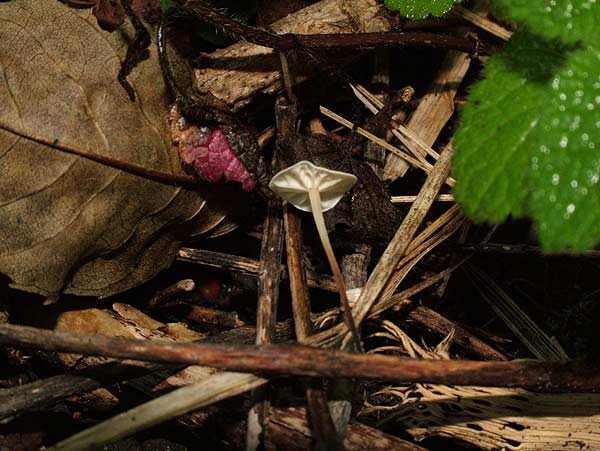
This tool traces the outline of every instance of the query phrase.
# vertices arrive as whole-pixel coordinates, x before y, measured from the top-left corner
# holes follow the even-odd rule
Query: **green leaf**
[[[159,4],[161,9],[163,12],[168,10],[176,5],[174,0],[159,0]]]
[[[540,241],[545,249],[550,251],[568,248],[582,250],[600,242],[600,114],[600,49],[592,45],[574,50],[556,41],[546,41],[525,32],[517,32],[503,51],[491,57],[485,70],[485,79],[474,87],[462,115],[461,126],[455,140],[454,170],[457,181],[455,196],[463,205],[466,213],[477,220],[503,221],[510,213],[516,216],[531,215],[537,222]]]
[[[425,19],[430,15],[438,17],[448,12],[457,3],[459,3],[463,0],[385,0],[385,6],[390,9],[398,12],[403,16],[410,19]]]
[[[496,0],[493,4],[499,14],[526,25],[533,32],[549,38],[559,38],[566,42],[574,43],[580,41],[591,43],[599,39],[600,21],[600,4],[593,0],[545,0],[541,1],[521,0]]]

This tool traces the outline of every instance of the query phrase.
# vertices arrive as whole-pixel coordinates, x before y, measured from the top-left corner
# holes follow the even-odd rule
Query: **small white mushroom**
[[[332,248],[325,225],[323,213],[335,207],[345,193],[353,187],[357,180],[355,175],[317,166],[308,161],[301,161],[275,174],[269,184],[270,189],[298,209],[312,213],[319,236],[330,265],[341,299],[347,324],[357,343],[359,349],[362,349],[359,334],[353,319],[340,269]]]

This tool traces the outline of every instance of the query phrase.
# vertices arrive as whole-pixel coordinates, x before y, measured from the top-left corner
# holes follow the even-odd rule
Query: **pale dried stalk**
[[[204,407],[255,388],[268,381],[250,374],[227,372],[223,372],[214,375],[201,382],[181,388],[115,416],[110,419],[90,428],[84,430],[50,447],[47,451],[77,451],[98,449],[104,444],[114,441],[199,408]]]
[[[452,154],[452,149],[449,145],[442,153],[423,186],[415,202],[404,219],[398,230],[374,269],[357,303],[354,315],[358,324],[366,317],[370,309],[376,301],[388,280],[410,244],[418,228],[423,221],[442,185],[447,178],[450,171]]]
[[[513,33],[499,24],[488,19],[484,16],[473,12],[457,4],[452,10],[452,13],[462,18],[485,31],[505,41],[509,40]]]
[[[422,152],[413,152],[412,148],[419,148],[424,152],[435,160],[440,157],[438,152],[437,152],[419,138],[417,134],[410,129],[392,119],[391,123],[392,127],[392,134],[410,150],[416,158],[423,162],[427,161]],[[356,96],[373,114],[377,114],[384,104],[365,88],[361,85],[351,86]]]
[[[351,122],[341,116],[322,106],[320,106],[321,113],[330,118],[361,135],[389,151],[393,154],[409,163],[415,167],[421,169],[428,174],[430,173],[433,167],[429,162],[411,156],[392,145],[383,139],[376,136],[361,127],[357,127]],[[452,177],[448,177],[444,182],[450,186],[454,186],[455,181]]]
[[[382,292],[382,299],[381,303],[383,304],[384,300],[392,296],[400,284],[416,264],[436,247],[457,231],[464,221],[463,215],[458,215],[450,220],[443,228],[440,232],[433,237],[425,241],[409,251],[407,251],[407,255],[399,263],[398,268],[390,278],[388,282],[385,286]]]
[[[406,196],[391,196],[391,203],[411,203],[415,201],[417,196],[404,195]],[[454,196],[451,194],[442,194],[437,196],[434,200],[436,202],[454,202]]]

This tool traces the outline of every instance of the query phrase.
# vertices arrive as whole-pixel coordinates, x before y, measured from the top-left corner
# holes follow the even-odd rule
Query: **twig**
[[[256,276],[259,274],[259,261],[251,258],[216,252],[198,249],[186,248],[181,248],[178,254],[177,259],[181,261],[238,272],[249,275]],[[310,288],[320,288],[328,291],[337,292],[337,288],[332,278],[327,276],[313,276],[307,273],[307,283]],[[288,277],[282,265],[282,277]]]
[[[297,339],[299,343],[305,343],[307,338],[312,335],[312,326],[308,287],[305,282],[306,274],[302,257],[302,240],[300,219],[297,213],[286,203],[284,207],[284,221],[286,233],[286,240],[287,262],[290,280],[290,284],[294,321]],[[307,405],[314,437],[316,450],[331,450],[342,449],[341,443],[339,442],[330,412],[328,408],[326,393],[323,388],[321,379],[309,382],[310,386],[306,389]]]
[[[600,392],[600,368],[569,363],[522,360],[509,362],[447,361],[417,360],[384,355],[369,355],[343,352],[299,345],[266,345],[262,346],[205,344],[199,343],[174,343],[105,337],[87,334],[73,334],[30,327],[0,324],[0,344],[45,350],[98,355],[120,358],[168,363],[194,364],[243,372],[255,372],[313,377],[351,377],[382,380],[398,383],[418,382],[451,385],[466,385],[519,387],[548,392],[571,391]]]
[[[284,220],[286,235],[286,244],[287,266],[288,269],[295,329],[298,342],[303,343],[312,333],[311,309],[308,294],[308,285],[306,281],[307,276],[302,257],[302,240],[300,216],[285,202],[284,209]]]
[[[273,343],[273,335],[276,318],[276,313],[279,294],[279,286],[282,266],[281,261],[283,246],[283,230],[282,207],[279,199],[275,198],[270,201],[263,229],[263,238],[259,268],[257,326],[256,345]]]
[[[110,157],[79,148],[70,144],[62,143],[57,139],[53,140],[31,132],[22,130],[0,121],[0,129],[7,131],[28,140],[33,141],[51,148],[82,157],[110,167],[130,173],[134,175],[166,184],[185,187],[191,189],[198,189],[199,182],[197,177],[180,174],[173,174],[147,168]]]
[[[256,344],[260,345],[272,343],[276,319],[279,294],[279,288],[281,277],[281,259],[283,247],[283,230],[282,207],[281,201],[277,198],[272,198],[269,203],[263,229],[263,236],[259,269]],[[253,404],[248,413],[246,449],[252,451],[259,448],[268,422],[268,413],[270,406],[268,399],[267,387],[257,387],[252,394]]]
[[[183,9],[192,13],[199,19],[212,25],[231,35],[249,42],[281,51],[294,50],[302,52],[319,49],[350,48],[370,48],[392,46],[405,46],[425,48],[442,48],[453,49],[471,54],[486,53],[491,50],[478,40],[439,34],[419,32],[358,33],[322,34],[276,34],[235,21],[212,6],[202,1],[195,0],[187,2]],[[314,58],[314,53],[309,53],[310,59]]]

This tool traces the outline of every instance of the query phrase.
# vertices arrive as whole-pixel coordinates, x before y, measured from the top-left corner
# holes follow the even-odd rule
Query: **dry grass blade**
[[[462,215],[458,213],[457,207],[445,213],[421,233],[417,238],[420,242],[422,237],[430,236],[433,229],[442,228],[433,238],[427,241],[423,239],[423,243],[411,251],[411,255],[404,258],[386,285],[380,298],[367,314],[369,318],[375,317],[384,311],[395,306],[399,305],[411,297],[443,280],[464,263],[469,257],[463,259],[438,274],[408,288],[395,295],[392,295],[400,283],[421,258],[431,251],[434,247],[441,243],[456,231],[462,222]],[[347,332],[343,324],[339,324],[316,335],[327,346],[334,346]]]
[[[415,202],[404,219],[398,230],[374,269],[357,303],[355,315],[356,321],[360,324],[376,301],[387,282],[409,246],[412,239],[428,211],[442,184],[447,178],[450,171],[452,152],[451,147],[447,147],[442,153],[422,188]]]
[[[384,148],[417,168],[421,169],[428,174],[429,174],[433,166],[428,162],[423,159],[415,158],[392,145],[383,139],[376,136],[364,129],[356,126],[351,122],[341,116],[322,106],[320,106],[321,113],[333,120],[350,129],[374,143]],[[453,186],[455,182],[453,178],[448,178],[446,183],[450,186]]]
[[[391,196],[391,203],[411,203],[416,200],[416,196],[405,195],[407,196]],[[454,202],[454,196],[451,194],[440,194],[433,200],[436,202]]]
[[[50,447],[47,451],[77,451],[97,449],[103,445],[197,409],[245,392],[268,382],[251,374],[233,373],[224,372],[212,376],[202,382],[181,388],[122,413],[70,437]]]
[[[534,355],[541,360],[550,361],[568,361],[568,356],[560,345],[553,337],[549,337],[510,297],[507,293],[484,272],[473,265],[469,264],[465,268],[467,274],[481,293],[483,298]]]
[[[454,97],[470,65],[471,59],[468,55],[453,51],[448,51],[439,70],[426,93],[415,110],[411,115],[406,126],[418,140],[407,140],[405,145],[410,148],[413,154],[421,154],[424,158],[427,153],[418,142],[429,146],[433,145],[447,122],[454,113]],[[403,176],[406,172],[406,164],[395,155],[388,155],[384,171],[384,179],[391,181]]]
[[[460,17],[471,23],[481,29],[505,41],[509,40],[513,33],[497,23],[492,21],[481,15],[473,12],[457,4],[452,10],[452,13],[459,17]]]
[[[399,264],[398,268],[390,278],[383,291],[380,302],[383,302],[392,295],[407,275],[417,263],[436,247],[455,233],[464,222],[464,217],[459,213],[452,217],[451,216],[441,230],[432,237],[421,242],[417,242],[411,245],[407,251],[406,255]],[[417,238],[420,239],[422,235],[426,235],[427,229]]]
[[[550,337],[511,299],[509,295],[484,272],[472,264],[466,264],[465,269],[467,274],[479,291],[483,298],[494,311],[507,325],[522,342],[538,359],[548,361],[568,361],[568,356],[556,340]]]
[[[433,168],[433,166],[428,162],[411,156],[392,145],[383,139],[376,136],[361,127],[357,127],[351,122],[341,116],[322,106],[320,106],[321,113],[330,118],[361,135],[389,151],[396,156],[401,158],[415,167],[422,170],[429,175]],[[454,186],[455,181],[452,177],[448,177],[445,181],[449,186]]]
[[[392,134],[401,141],[414,156],[423,162],[426,162],[425,154],[429,155],[435,160],[439,159],[439,154],[423,141],[419,137],[416,133],[404,125],[391,120],[392,130]],[[350,85],[358,99],[373,113],[377,114],[384,105],[362,85]],[[413,152],[413,148],[418,148],[422,152]]]

